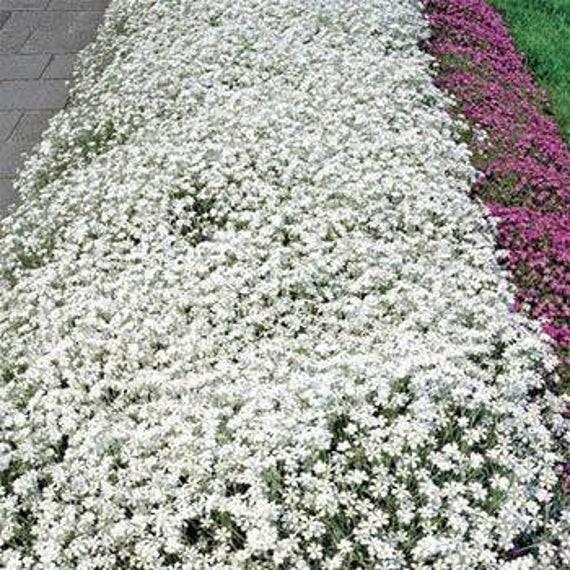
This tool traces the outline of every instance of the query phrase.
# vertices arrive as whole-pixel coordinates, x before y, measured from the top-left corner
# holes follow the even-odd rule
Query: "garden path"
[[[76,55],[94,36],[110,0],[0,0],[0,218],[6,215],[10,206],[17,202],[17,196],[13,188],[13,183],[26,155],[40,139],[41,134],[48,124],[49,118],[64,107],[68,96],[68,84]]]

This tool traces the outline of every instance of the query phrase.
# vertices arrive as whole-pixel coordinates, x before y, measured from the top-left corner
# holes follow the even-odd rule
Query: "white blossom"
[[[84,52],[70,105],[56,117],[18,182],[25,204],[0,226],[0,566],[12,569],[68,569],[409,568],[554,568],[568,561],[560,542],[567,536],[568,516],[555,507],[563,426],[559,400],[545,384],[557,362],[537,326],[509,311],[513,293],[496,256],[493,227],[467,193],[476,176],[466,146],[456,142],[457,124],[445,113],[449,100],[433,85],[429,58],[418,46],[428,31],[417,0],[217,0],[113,0],[97,42]],[[509,563],[508,550],[530,537],[542,544]]]

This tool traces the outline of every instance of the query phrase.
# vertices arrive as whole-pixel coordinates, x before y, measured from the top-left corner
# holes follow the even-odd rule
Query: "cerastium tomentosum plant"
[[[493,229],[467,193],[475,178],[466,146],[455,141],[457,124],[445,111],[448,100],[432,83],[429,58],[417,45],[429,32],[416,0],[241,2],[114,0],[98,42],[86,53],[72,104],[51,127],[39,152],[20,179],[25,205],[0,228],[0,318],[1,420],[0,562],[10,569],[449,568],[552,568],[564,561],[560,545],[568,515],[551,509],[560,455],[560,401],[553,394],[533,398],[557,362],[536,325],[509,310],[513,295],[495,257]],[[518,561],[508,561],[510,548],[539,543]],[[113,127],[102,141],[102,124]]]

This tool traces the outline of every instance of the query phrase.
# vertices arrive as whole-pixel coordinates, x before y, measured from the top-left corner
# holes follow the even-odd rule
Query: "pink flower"
[[[486,138],[474,137],[469,141],[476,166],[482,174],[473,191],[486,203],[490,213],[499,223],[501,246],[509,251],[508,266],[518,287],[515,305],[516,310],[528,307],[531,315],[543,322],[543,329],[559,348],[563,367],[565,351],[570,347],[570,150],[560,135],[556,125],[548,115],[546,96],[534,81],[499,15],[483,0],[423,0],[434,35],[429,43],[429,50],[440,62],[437,84],[452,93],[457,101],[461,113],[473,127],[483,128],[487,134]]]

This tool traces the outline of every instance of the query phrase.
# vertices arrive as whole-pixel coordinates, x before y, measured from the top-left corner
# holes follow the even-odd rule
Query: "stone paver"
[[[42,133],[47,127],[50,119],[57,110],[43,110],[45,111],[31,112],[26,112],[18,122],[12,132],[9,141],[18,144],[24,143],[33,144],[39,139]]]
[[[23,112],[11,110],[13,111],[0,111],[0,141],[6,141],[11,135],[20,119]]]
[[[19,197],[15,192],[13,186],[13,182],[11,178],[0,178],[0,216],[2,215],[1,212],[7,212],[12,205],[17,205],[19,201]]]
[[[46,68],[50,60],[50,56],[46,54],[28,55],[18,54],[16,55],[0,55],[0,81],[8,80],[29,79],[39,79]]]
[[[76,52],[83,48],[94,36],[101,19],[101,13],[92,11],[49,11],[20,13],[21,25],[30,27],[32,32],[20,49],[22,53],[49,53],[54,54]]]
[[[12,12],[0,29],[0,54],[16,55],[20,53],[21,48],[29,37],[31,32],[30,22],[20,16],[28,12]]]
[[[49,7],[50,10],[63,10],[61,11],[69,10],[104,11],[109,4],[109,0],[51,0]]]
[[[72,76],[72,71],[75,58],[75,54],[56,54],[52,58],[43,74],[43,78],[48,79],[70,79]]]
[[[0,145],[0,178],[14,178],[16,175],[24,160],[26,151],[29,151],[32,144],[29,142],[23,141],[18,143],[8,140]]]
[[[20,11],[35,10],[42,10],[46,9],[51,0],[0,0],[0,10]]]
[[[0,219],[18,202],[13,187],[13,181],[26,156],[38,142],[51,117],[65,105],[68,94],[68,84],[77,52],[94,38],[110,0],[0,0]]]
[[[56,109],[64,107],[67,97],[67,86],[65,80],[41,80],[17,81],[0,81],[0,110],[27,110]]]

